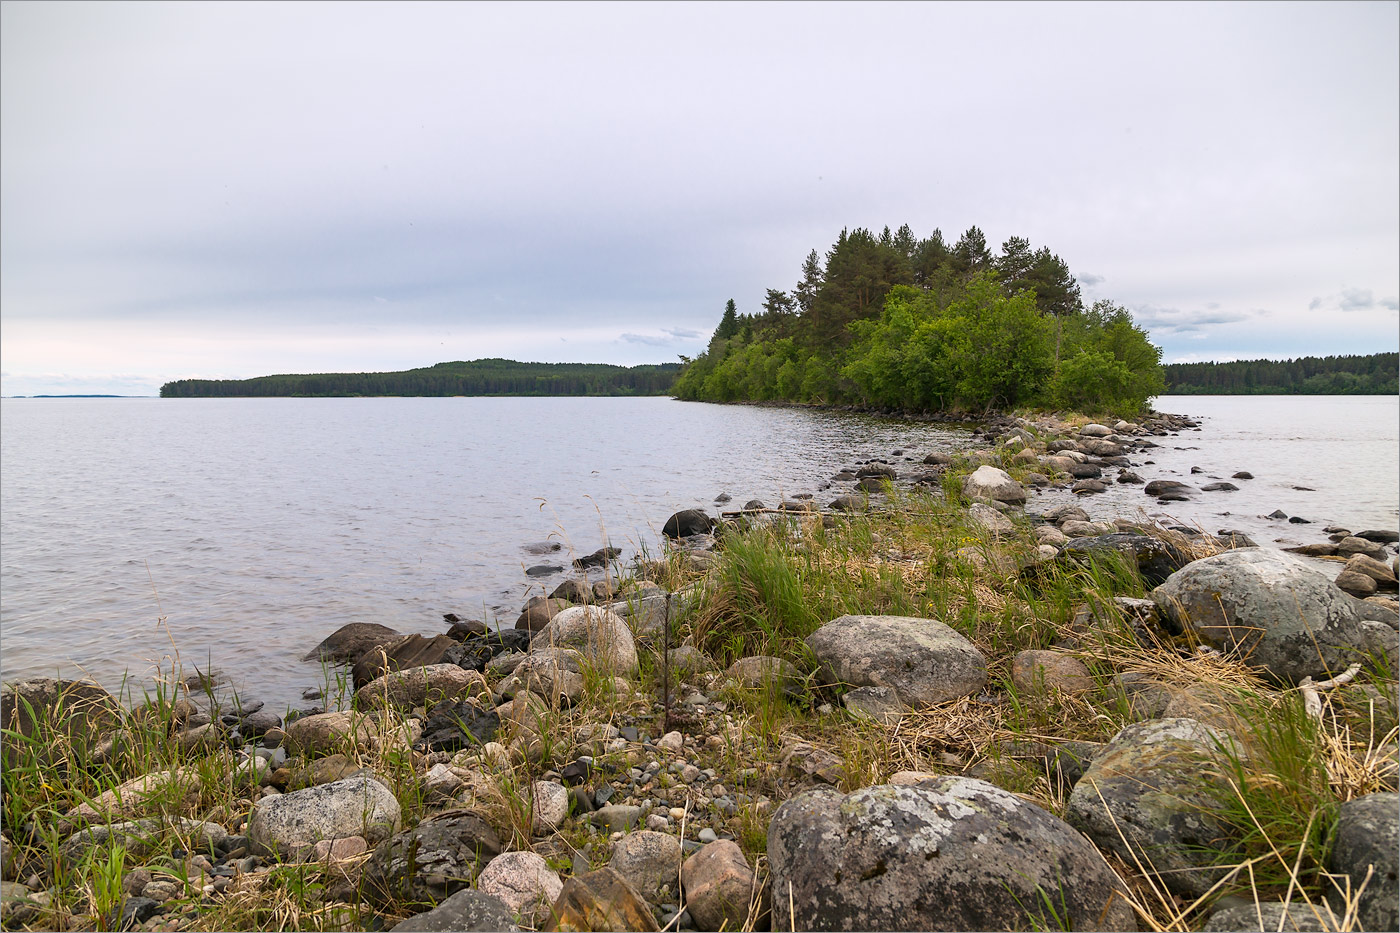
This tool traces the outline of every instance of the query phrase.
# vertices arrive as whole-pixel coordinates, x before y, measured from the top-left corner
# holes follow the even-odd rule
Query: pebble
[[[658,813],[653,813],[647,816],[646,823],[646,828],[653,831],[664,832],[670,827],[670,821],[668,816]]]
[[[668,813],[669,817],[674,821],[679,822],[686,818],[686,810],[682,807],[672,807]]]
[[[707,827],[699,831],[697,835],[699,842],[707,844],[715,841],[719,838],[716,833],[712,828]]]

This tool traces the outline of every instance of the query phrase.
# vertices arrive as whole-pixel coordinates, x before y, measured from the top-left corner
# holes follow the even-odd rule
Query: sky
[[[843,227],[940,229],[950,242],[976,224],[994,248],[1013,235],[1061,255],[1089,298],[1127,306],[1170,362],[1394,352],[1400,337],[1400,3],[981,4],[30,3],[0,2],[0,394],[155,394],[163,381],[294,372],[385,371],[481,357],[632,364],[670,361],[702,351],[729,298],[754,313],[768,288],[791,289],[810,250],[826,253]]]

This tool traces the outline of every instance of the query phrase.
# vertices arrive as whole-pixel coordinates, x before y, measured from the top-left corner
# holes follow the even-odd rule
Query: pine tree
[[[816,250],[812,249],[809,253],[802,267],[802,278],[793,291],[793,297],[796,303],[798,313],[804,315],[810,312],[813,303],[824,281],[824,268]]]

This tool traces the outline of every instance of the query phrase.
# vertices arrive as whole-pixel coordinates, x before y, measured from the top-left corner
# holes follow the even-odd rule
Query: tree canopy
[[[769,288],[759,314],[725,314],[706,352],[687,364],[673,390],[676,397],[716,401],[765,400],[862,405],[909,411],[1006,408],[1029,404],[1070,405],[1089,410],[1136,411],[1163,389],[1160,354],[1125,309],[1104,301],[1085,309],[1078,284],[1062,257],[1021,237],[1010,237],[995,256],[978,226],[967,229],[950,248],[939,229],[920,241],[906,223],[893,232],[843,229],[823,261],[813,249],[801,265],[799,281],[790,293]]]

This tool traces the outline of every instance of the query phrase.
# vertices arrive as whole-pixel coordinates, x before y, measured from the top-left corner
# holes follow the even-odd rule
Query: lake
[[[511,621],[530,594],[554,587],[564,574],[532,581],[524,568],[544,562],[566,563],[609,542],[627,556],[656,551],[660,526],[673,511],[693,507],[716,509],[713,499],[728,492],[734,503],[818,491],[838,467],[903,449],[916,460],[933,450],[955,450],[972,444],[967,429],[834,412],[677,402],[668,398],[6,399],[0,402],[0,676],[90,676],[112,690],[128,675],[140,682],[177,650],[186,669],[211,666],[229,676],[243,694],[275,706],[299,704],[302,689],[323,683],[320,667],[299,658],[338,625],[368,620],[410,632],[442,631],[442,612]],[[1156,440],[1163,446],[1135,460],[1146,478],[1183,476],[1193,467],[1226,478],[1240,469],[1257,476],[1237,493],[1201,493],[1169,516],[1214,532],[1218,526],[1251,532],[1261,544],[1322,539],[1322,525],[1397,527],[1397,397],[1163,397],[1157,408],[1202,417],[1202,430]],[[1160,512],[1139,486],[1080,501],[1095,518]],[[561,542],[564,558],[531,556],[523,546],[549,540]],[[1277,508],[1316,522],[1293,526],[1259,517]],[[1032,498],[1031,510],[1046,507],[1064,493]]]

